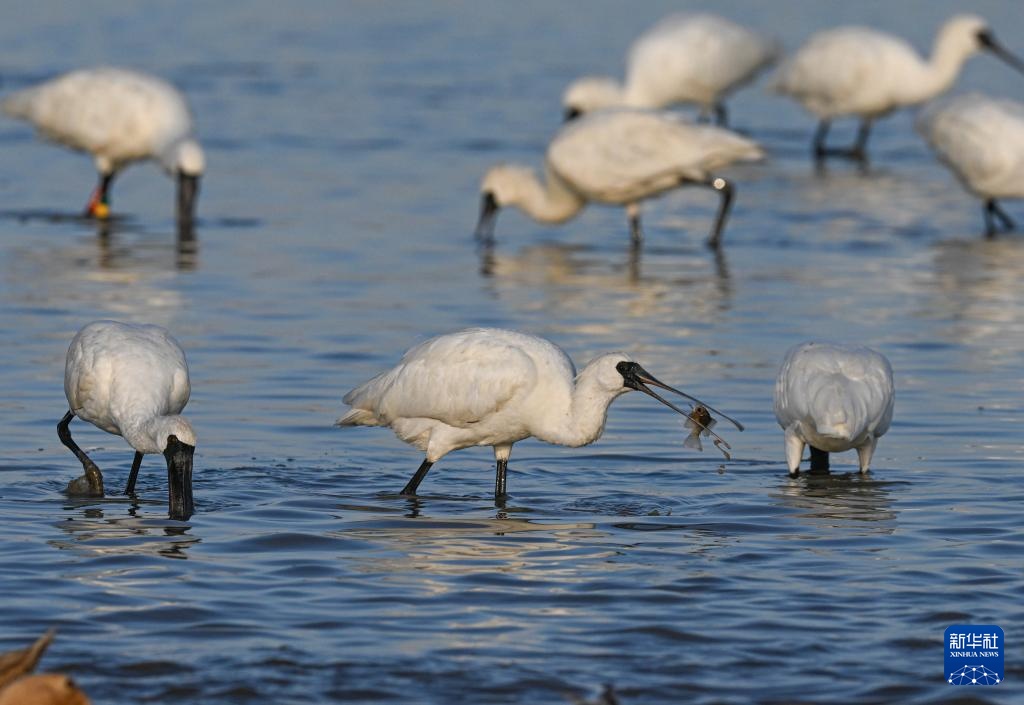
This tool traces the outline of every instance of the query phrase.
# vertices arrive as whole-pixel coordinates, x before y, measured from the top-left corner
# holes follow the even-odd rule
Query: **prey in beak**
[[[983,48],[1002,60],[1020,73],[1024,73],[1024,61],[1009,51],[998,42],[990,30],[985,29],[979,32],[977,36],[979,43]]]
[[[495,225],[498,212],[500,208],[493,193],[488,191],[482,195],[480,213],[477,225],[475,231],[475,236],[477,240],[485,242],[493,242]]]
[[[731,448],[727,442],[711,430],[712,423],[708,423],[704,415],[708,412],[715,414],[732,423],[738,430],[743,431],[745,427],[737,421],[700,400],[688,394],[663,383],[648,372],[636,362],[628,361],[622,361],[617,364],[616,369],[623,376],[624,386],[647,394],[688,419],[688,424],[693,425],[714,438],[715,445],[728,457],[726,450]],[[652,386],[669,391],[693,402],[705,411],[701,413],[696,413],[698,408],[688,412],[683,410],[652,390]]]
[[[163,453],[167,464],[169,497],[169,517],[175,520],[184,521],[190,518],[194,512],[192,481],[193,457],[196,447],[182,442],[174,435],[170,435],[165,449]]]
[[[179,171],[177,179],[177,220],[179,225],[191,226],[194,218],[199,189],[199,176],[187,174]]]

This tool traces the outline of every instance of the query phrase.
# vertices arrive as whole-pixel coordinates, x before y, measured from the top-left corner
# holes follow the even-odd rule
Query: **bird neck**
[[[162,453],[167,445],[167,436],[174,435],[182,441],[191,445],[195,445],[195,440],[188,422],[179,414],[166,415],[146,416],[137,415],[127,423],[121,425],[122,437],[136,450],[142,453]]]
[[[623,389],[610,391],[598,382],[596,375],[588,374],[588,369],[584,369],[577,377],[574,385],[567,389],[558,401],[546,404],[547,416],[541,424],[542,430],[532,434],[545,442],[572,447],[584,446],[596,441],[603,433],[609,407],[612,401],[627,390]]]
[[[914,94],[908,104],[914,104],[929,100],[949,89],[955,81],[967,59],[976,52],[976,46],[964,40],[962,36],[940,31],[934,43],[931,55],[919,79],[910,85]]]
[[[536,220],[547,223],[560,223],[572,218],[584,207],[585,201],[577,194],[551,169],[547,167],[543,184],[533,175],[523,175],[519,190],[518,197],[512,204],[520,208]]]

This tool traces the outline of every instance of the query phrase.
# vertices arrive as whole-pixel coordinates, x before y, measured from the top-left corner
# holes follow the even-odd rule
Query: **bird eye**
[[[977,39],[981,46],[990,47],[994,45],[995,41],[994,36],[988,28],[978,31],[977,35]]]
[[[619,373],[625,376],[633,372],[637,366],[637,362],[626,361],[622,361],[616,364],[616,368]]]

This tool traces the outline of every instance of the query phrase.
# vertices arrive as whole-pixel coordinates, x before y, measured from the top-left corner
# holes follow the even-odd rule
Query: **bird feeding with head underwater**
[[[620,394],[640,390],[688,419],[691,415],[656,392],[654,388],[665,390],[689,400],[743,430],[741,423],[688,394],[661,382],[624,352],[600,354],[577,374],[571,359],[562,349],[544,338],[510,330],[476,328],[438,336],[409,349],[397,365],[348,392],[343,400],[351,409],[336,422],[340,426],[386,426],[400,438],[424,452],[426,457],[400,494],[413,496],[433,464],[452,451],[474,446],[492,446],[496,462],[495,499],[506,495],[506,473],[513,443],[532,437],[558,446],[581,447],[596,441],[603,433],[609,406]]]
[[[130,164],[146,160],[156,161],[177,183],[176,213],[179,226],[192,227],[201,180],[205,170],[205,155],[195,135],[192,115],[184,96],[174,87],[158,77],[136,71],[111,67],[97,67],[72,71],[39,84],[8,94],[0,103],[0,107],[7,115],[30,122],[44,139],[93,156],[99,180],[87,204],[84,216],[102,220],[111,217],[110,190],[115,177]]]

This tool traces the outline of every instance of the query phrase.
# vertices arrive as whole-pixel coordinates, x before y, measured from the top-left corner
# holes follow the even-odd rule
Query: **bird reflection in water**
[[[162,520],[150,515],[141,518],[138,513],[140,501],[128,498],[104,498],[104,507],[88,506],[81,509],[81,516],[68,518],[55,525],[68,535],[68,539],[54,539],[49,542],[54,548],[97,556],[139,554],[178,559],[188,559],[187,550],[200,542],[201,538],[189,534],[193,527],[176,522],[172,525],[159,525]],[[124,508],[125,517],[110,516],[115,508]],[[76,505],[72,504],[65,508],[75,509]]]
[[[507,287],[510,292],[527,291],[532,294],[539,292],[562,312],[592,311],[595,291],[624,295],[612,301],[613,305],[624,307],[626,318],[645,317],[659,311],[672,316],[685,309],[696,320],[710,322],[730,307],[733,291],[726,252],[721,248],[712,253],[713,270],[707,267],[707,255],[702,251],[692,257],[677,250],[659,250],[630,244],[625,260],[619,259],[612,262],[602,256],[596,256],[594,248],[582,245],[549,242],[525,247],[515,254],[498,254],[494,244],[479,244],[480,272],[494,287]]]
[[[797,519],[818,531],[840,528],[847,529],[858,529],[874,534],[890,534],[895,531],[897,514],[892,507],[891,488],[897,483],[879,481],[856,472],[846,473],[832,473],[825,472],[809,472],[795,478],[790,477],[780,484],[779,491],[772,496],[780,505],[792,511]]]

